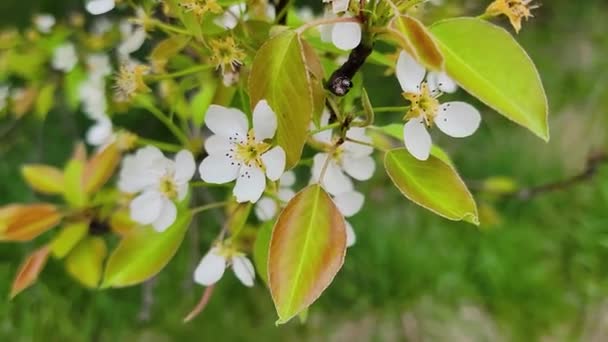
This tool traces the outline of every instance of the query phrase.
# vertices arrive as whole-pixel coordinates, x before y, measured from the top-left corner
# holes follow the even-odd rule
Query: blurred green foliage
[[[189,325],[180,322],[202,293],[202,288],[191,283],[192,269],[220,224],[211,214],[200,217],[197,223],[202,237],[190,236],[170,265],[148,286],[152,301],[141,287],[102,291],[85,290],[68,277],[57,263],[50,261],[38,284],[14,300],[0,299],[0,341],[61,341],[122,340],[163,341],[189,339],[252,340],[459,340],[535,340],[549,336],[559,341],[586,339],[608,333],[599,322],[606,317],[608,262],[608,169],[603,168],[593,181],[563,191],[546,194],[527,201],[505,199],[494,202],[499,217],[496,225],[477,228],[440,219],[406,201],[380,172],[365,186],[368,197],[363,211],[351,220],[358,235],[357,244],[349,250],[345,266],[329,289],[312,308],[306,326],[295,322],[275,328],[276,317],[271,299],[259,280],[254,290],[245,289],[230,275],[221,281],[205,311]],[[442,139],[440,145],[446,147],[464,178],[472,183],[496,175],[510,176],[522,185],[544,184],[580,171],[589,152],[606,147],[608,89],[608,23],[605,19],[608,7],[604,0],[569,1],[556,0],[544,3],[518,37],[536,63],[543,78],[551,105],[551,141],[548,145],[487,109],[481,129],[473,138],[462,141]],[[60,166],[70,153],[72,141],[81,136],[88,123],[78,114],[55,110],[43,125],[27,119],[14,123],[0,122],[0,204],[37,200],[19,177],[18,166],[25,162],[43,162]],[[59,1],[2,1],[0,5],[1,25],[25,24],[31,12],[50,11],[60,15]],[[365,70],[366,82],[374,106],[400,104],[397,81],[382,77],[383,70],[371,66]],[[0,292],[8,295],[10,283],[23,256],[39,243],[24,244],[2,244],[0,248]],[[466,6],[466,13],[480,13],[484,3],[479,1],[460,1],[447,7]],[[140,315],[149,312],[149,319]]]

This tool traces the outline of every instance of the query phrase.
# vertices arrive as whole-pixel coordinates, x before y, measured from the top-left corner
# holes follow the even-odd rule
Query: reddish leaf
[[[60,221],[62,217],[55,206],[50,204],[40,204],[26,205],[15,204],[0,208],[0,241],[29,241],[57,225]]]
[[[44,267],[48,258],[50,250],[49,246],[44,246],[29,255],[21,266],[13,282],[11,290],[10,297],[12,299],[21,292],[35,283],[40,273]]]

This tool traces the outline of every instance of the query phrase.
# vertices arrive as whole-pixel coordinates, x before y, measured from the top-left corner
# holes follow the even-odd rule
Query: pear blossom
[[[34,26],[35,24],[37,30],[43,33],[49,33],[56,23],[56,20],[54,16],[49,14],[38,14],[33,18]]]
[[[71,71],[77,63],[78,59],[74,45],[70,43],[65,43],[60,45],[54,50],[51,62],[53,68],[60,71],[67,72]]]
[[[205,122],[207,126],[214,134],[205,140],[205,149],[209,155],[201,163],[199,169],[201,177],[205,182],[219,184],[227,183],[237,179],[233,191],[237,202],[258,202],[266,186],[266,178],[276,182],[284,172],[286,157],[284,150],[279,146],[273,146],[271,140],[274,136],[277,128],[277,120],[276,115],[265,100],[260,100],[253,110],[253,127],[250,131],[246,115],[238,109],[228,108],[216,105],[211,105],[205,116]]]
[[[364,201],[364,195],[361,193],[353,190],[341,193],[337,195],[332,196],[334,203],[338,209],[345,218],[351,217],[360,211],[363,205]],[[353,228],[351,224],[346,220],[345,221],[347,241],[347,247],[354,245],[356,241],[356,236]]]
[[[362,33],[360,24],[356,22],[338,22],[338,23],[322,25],[319,28],[321,35],[321,39],[326,42],[331,42],[338,48],[345,51],[353,49],[359,45],[361,41]],[[330,18],[335,16],[331,14],[327,14],[326,17]]]
[[[114,9],[115,5],[115,0],[85,0],[85,8],[90,14],[94,15],[98,15],[106,13]]]
[[[119,25],[119,29],[121,33],[122,40],[117,49],[120,58],[124,60],[128,60],[130,55],[131,54],[136,51],[139,50],[144,43],[146,39],[146,33],[145,28],[141,25],[133,23],[127,20],[122,20]],[[143,17],[145,14],[141,8],[138,8],[136,12],[138,17]]]
[[[244,254],[226,246],[219,245],[210,249],[208,253],[204,256],[195,270],[194,275],[195,282],[204,286],[209,286],[214,284],[221,279],[227,267],[231,267],[235,275],[244,286],[251,287],[254,285],[255,273],[254,267],[251,261]]]
[[[420,160],[428,159],[432,145],[431,137],[427,129],[434,124],[443,132],[452,137],[462,138],[472,135],[480,125],[481,119],[479,111],[467,103],[458,101],[441,104],[438,99],[443,90],[455,90],[451,80],[443,74],[430,74],[425,81],[426,69],[406,52],[402,51],[398,59],[396,69],[396,75],[403,91],[403,95],[411,104],[410,108],[405,117],[407,121],[404,126],[403,132],[405,147],[414,157]]]
[[[94,146],[104,147],[111,143],[114,139],[113,127],[110,118],[104,117],[95,121],[94,125],[89,128],[86,134],[86,141],[89,145]]]
[[[350,141],[346,141],[341,145],[330,155],[326,152],[317,153],[313,158],[313,165],[311,170],[313,182],[319,182],[329,193],[334,195],[346,192],[352,191],[354,187],[351,178],[362,181],[370,179],[375,171],[375,163],[371,155],[374,149],[370,146],[360,144]],[[351,127],[346,133],[346,137],[360,142],[371,143],[371,138],[366,135],[365,128],[357,127]],[[328,145],[333,145],[333,138],[331,129],[317,133],[312,139]],[[321,126],[327,125],[329,120],[329,112],[323,112],[321,119]],[[328,157],[329,159],[323,179],[319,179],[321,175],[322,171]]]
[[[261,221],[268,221],[272,219],[277,215],[280,208],[280,204],[286,203],[294,197],[295,193],[292,188],[296,180],[295,173],[291,171],[288,171],[283,174],[279,180],[279,187],[277,194],[278,199],[284,203],[277,203],[276,199],[264,195],[256,204],[254,211],[257,218]]]
[[[151,224],[156,231],[163,232],[174,223],[177,217],[177,210],[175,202],[184,200],[188,191],[188,183],[193,176],[196,168],[193,156],[189,151],[183,150],[177,153],[174,160],[167,159],[157,147],[147,146],[124,158],[122,167],[119,176],[118,188],[122,191],[128,193],[139,193],[130,203],[130,216],[134,221],[144,225]]]

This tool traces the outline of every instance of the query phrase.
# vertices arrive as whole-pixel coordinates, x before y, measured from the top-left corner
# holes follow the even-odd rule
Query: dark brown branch
[[[362,41],[356,48],[352,50],[346,62],[336,70],[332,74],[326,84],[327,89],[337,96],[345,96],[353,86],[352,79],[365,62],[373,50],[372,46],[366,44]]]
[[[601,152],[590,155],[587,160],[585,169],[578,174],[566,179],[554,182],[533,187],[523,188],[513,194],[514,197],[523,200],[529,200],[534,197],[545,193],[563,190],[575,185],[591,180],[597,173],[600,166],[604,163],[608,163],[608,154]]]

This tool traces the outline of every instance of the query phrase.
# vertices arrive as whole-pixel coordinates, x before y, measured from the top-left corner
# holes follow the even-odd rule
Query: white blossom
[[[436,74],[430,73],[425,81],[426,69],[406,52],[401,51],[396,68],[396,74],[405,98],[410,101],[410,108],[405,117],[407,121],[404,126],[403,133],[405,146],[414,157],[420,160],[428,159],[432,145],[431,137],[426,128],[435,125],[448,136],[460,138],[472,135],[480,125],[481,117],[477,109],[464,102],[449,102],[441,104],[437,99],[442,93],[456,90],[456,85],[448,76],[442,73]]]
[[[111,120],[106,117],[96,120],[94,123],[88,130],[86,134],[86,141],[89,145],[93,146],[104,147],[108,145],[114,141],[115,137]]]
[[[56,20],[54,16],[49,14],[39,14],[35,16],[34,16],[33,20],[34,24],[35,25],[37,30],[43,33],[50,33],[52,29],[56,23]]]
[[[288,171],[283,174],[279,180],[279,188],[277,192],[277,197],[283,203],[277,203],[277,199],[266,196],[263,196],[256,204],[254,211],[257,218],[261,221],[269,221],[276,217],[281,206],[281,205],[286,203],[294,197],[295,193],[292,188],[296,179],[294,171]]]
[[[78,59],[74,45],[70,43],[65,43],[55,48],[52,59],[51,63],[53,68],[60,71],[67,72],[71,71],[77,63]]]
[[[115,5],[115,0],[85,0],[85,7],[87,11],[88,12],[93,15],[98,15],[106,13],[114,9]]]
[[[234,274],[244,286],[251,287],[254,285],[255,271],[252,263],[244,254],[222,246],[212,247],[209,251],[201,260],[194,273],[194,278],[195,282],[204,286],[209,286],[214,284],[221,279],[227,267],[232,267]]]
[[[338,22],[338,23],[322,25],[319,28],[321,35],[321,39],[326,42],[331,42],[338,48],[345,51],[354,49],[356,47],[360,44],[362,35],[360,23],[354,22]],[[336,16],[330,13],[325,16],[330,19]]]
[[[129,193],[139,193],[130,203],[130,216],[134,221],[144,225],[152,225],[154,229],[160,232],[164,231],[173,224],[177,216],[177,210],[175,202],[184,200],[188,192],[188,183],[194,174],[196,168],[193,156],[189,151],[183,150],[177,153],[174,160],[167,159],[157,147],[147,146],[124,158],[122,168],[120,172],[118,186],[121,191]]]
[[[246,115],[238,109],[228,108],[216,105],[211,105],[205,116],[205,122],[207,126],[214,134],[205,140],[205,149],[209,155],[201,163],[199,169],[201,177],[205,182],[219,184],[227,183],[237,179],[233,191],[237,202],[250,202],[254,203],[259,200],[266,186],[266,177],[272,181],[278,180],[284,172],[286,156],[284,150],[279,146],[273,146],[270,141],[274,137],[277,127],[277,117],[265,100],[261,100],[253,110],[253,127],[250,131]]]
[[[139,50],[144,43],[146,39],[146,32],[144,27],[138,24],[133,23],[127,20],[120,21],[119,27],[121,34],[122,40],[117,49],[120,58],[124,60],[128,60],[130,55],[131,54],[136,51]],[[144,16],[143,10],[138,8],[137,12],[138,16]]]
[[[346,192],[352,191],[354,188],[351,178],[362,181],[370,179],[375,171],[375,163],[371,155],[374,149],[370,146],[364,145],[350,141],[346,141],[335,150],[331,155],[326,152],[317,153],[313,158],[312,177],[312,182],[319,182],[329,193],[334,195]],[[371,143],[371,138],[366,135],[365,128],[356,127],[352,127],[346,132],[346,137],[358,141],[366,143]],[[327,145],[333,145],[333,138],[331,129],[317,133],[312,138]],[[329,113],[325,111],[322,115],[320,125],[327,126],[329,119]],[[319,180],[328,156],[329,158],[323,179]]]

